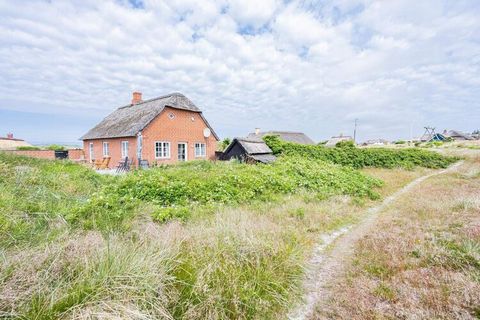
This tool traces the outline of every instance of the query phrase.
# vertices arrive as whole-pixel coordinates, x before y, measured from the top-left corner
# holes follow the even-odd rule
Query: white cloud
[[[33,1],[17,2],[0,0],[0,101],[0,110],[24,110],[48,113],[80,114],[86,110],[97,110],[99,119],[113,108],[129,101],[131,90],[141,90],[147,98],[175,91],[182,91],[203,108],[212,123],[222,135],[243,135],[257,126],[267,129],[302,130],[318,140],[340,132],[348,133],[355,116],[360,119],[360,138],[373,138],[380,134],[392,139],[407,135],[413,118],[418,129],[427,124],[471,130],[480,123],[480,19],[480,5],[475,1],[452,2],[426,1],[312,1],[307,5],[303,2],[261,1],[153,0],[143,1],[143,8],[134,8],[126,1]]]

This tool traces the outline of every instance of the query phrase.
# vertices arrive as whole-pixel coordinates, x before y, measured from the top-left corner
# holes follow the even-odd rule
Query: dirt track
[[[309,262],[309,268],[305,277],[304,288],[305,293],[304,302],[289,314],[289,319],[296,320],[310,319],[313,315],[315,307],[326,307],[330,297],[329,292],[329,287],[333,280],[339,275],[343,273],[346,264],[353,253],[354,249],[354,244],[368,233],[375,224],[379,214],[383,210],[400,196],[408,192],[428,178],[455,170],[464,162],[460,161],[446,169],[434,172],[416,179],[411,182],[390,196],[384,199],[384,201],[378,205],[369,209],[364,219],[359,223],[349,228],[343,228],[329,235],[324,235],[316,248]],[[331,247],[331,251],[326,249]]]

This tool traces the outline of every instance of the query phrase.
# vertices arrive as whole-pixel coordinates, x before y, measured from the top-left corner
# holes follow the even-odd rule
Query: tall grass
[[[92,318],[171,319],[275,319],[284,317],[292,304],[299,299],[305,259],[320,234],[354,222],[359,218],[363,202],[375,197],[379,181],[352,169],[335,165],[290,158],[282,159],[274,166],[251,166],[235,163],[212,163],[198,162],[135,173],[122,177],[105,177],[72,163],[30,159],[0,154],[0,228],[0,317],[24,319]],[[200,209],[200,215],[188,219],[159,223],[159,213],[168,208],[192,210],[191,215]],[[350,201],[351,197],[363,196],[362,201]],[[209,215],[201,215],[202,210],[207,210]]]
[[[480,162],[477,154],[476,158],[468,160],[457,172],[438,176],[427,180],[409,194],[403,197],[384,214],[376,229],[357,244],[353,261],[347,270],[346,276],[336,281],[329,310],[318,310],[317,318],[371,319],[398,318],[400,314],[405,318],[440,319],[477,319],[480,315],[480,224],[479,220],[480,200],[478,193],[480,186],[479,172]]]
[[[24,241],[31,242],[42,241],[56,234],[57,229],[52,226],[62,226],[64,218],[78,206],[87,201],[93,193],[109,181],[109,177],[100,176],[91,170],[67,161],[49,161],[6,154],[0,152],[0,245],[5,246],[17,245]]]

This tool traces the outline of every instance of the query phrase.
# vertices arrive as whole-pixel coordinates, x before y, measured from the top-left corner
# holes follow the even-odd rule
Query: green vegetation
[[[63,146],[55,144],[54,144],[43,147],[35,146],[20,146],[15,149],[20,150],[27,150],[25,151],[32,150],[65,150],[67,149]]]
[[[406,144],[406,141],[404,140],[397,140],[399,141],[395,141],[395,144],[399,145],[404,144]]]
[[[390,168],[400,167],[407,168],[412,168],[416,166],[420,166],[430,168],[444,168],[459,159],[452,157],[447,157],[434,152],[412,148],[400,149],[374,148],[359,148],[347,143],[335,148],[327,148],[323,146],[302,145],[283,141],[275,136],[267,136],[263,138],[275,154],[294,155],[308,159],[315,160],[321,160],[355,168],[373,167]]]
[[[225,138],[220,142],[219,143],[219,149],[222,151],[226,150],[226,148],[230,145],[232,140],[229,138]]]
[[[67,161],[51,161],[12,155],[5,153],[0,153],[0,246],[4,247],[28,241],[33,243],[50,237],[41,232],[49,229],[51,223],[57,219],[62,219],[85,203],[94,192],[107,182],[109,177],[101,176],[89,169]]]
[[[315,193],[317,197],[322,198],[337,194],[343,194],[360,197],[378,198],[374,188],[380,186],[381,182],[362,174],[356,170],[319,161],[312,162],[307,159],[284,157],[271,165],[250,165],[233,162],[224,162],[214,163],[203,161],[186,163],[181,165],[162,167],[146,171],[137,171],[123,177],[118,177],[115,182],[108,185],[92,197],[87,204],[74,211],[66,218],[70,221],[81,223],[88,228],[108,229],[113,226],[118,227],[132,216],[134,205],[148,203],[154,219],[163,222],[173,219],[187,220],[194,211],[211,210],[221,205],[229,206],[257,202],[274,201],[279,195],[296,193],[304,191]]]
[[[98,175],[91,170],[67,161],[48,161],[0,154],[0,220],[2,218],[0,242],[8,246],[24,241],[36,241],[34,236],[49,228],[49,222],[60,217],[72,226],[80,226],[87,229],[107,230],[124,230],[140,209],[147,207],[153,218],[159,222],[165,222],[172,219],[186,220],[195,212],[212,212],[220,206],[232,206],[257,202],[274,201],[281,195],[303,192],[310,192],[323,199],[329,196],[342,194],[373,199],[379,197],[374,188],[382,185],[380,181],[369,177],[353,169],[319,161],[312,162],[306,159],[287,157],[280,158],[274,165],[250,165],[233,162],[214,163],[203,161],[186,163],[181,165],[161,167],[144,171],[136,171],[124,176],[116,177]]]
[[[63,146],[55,144],[51,144],[53,145],[50,145],[44,148],[47,150],[52,150],[57,151],[55,150],[60,150],[62,151],[67,149]]]
[[[332,160],[286,154],[270,165],[248,165],[235,162],[193,162],[133,172],[123,176],[104,176],[72,162],[35,159],[0,153],[0,313],[6,317],[23,319],[92,318],[99,314],[114,318],[235,319],[284,319],[292,303],[299,300],[306,258],[322,233],[334,230],[357,221],[369,199],[376,199],[382,182],[348,166],[336,165]],[[377,294],[385,299],[396,299],[395,293],[389,287],[378,287]],[[411,176],[413,171],[397,170],[397,175]],[[337,150],[357,150],[354,146],[344,145]]]
[[[272,166],[264,165],[253,166],[234,162],[222,163],[196,162],[135,172],[122,177],[102,176],[89,169],[67,161],[52,161],[29,158],[0,153],[0,244],[3,258],[0,262],[0,295],[5,297],[0,306],[0,314],[22,318],[50,319],[70,317],[73,313],[86,315],[105,312],[125,319],[140,314],[146,318],[161,318],[166,314],[185,319],[225,318],[273,318],[287,311],[290,303],[299,297],[305,257],[317,232],[334,229],[356,220],[355,215],[342,198],[335,202],[341,213],[320,206],[329,195],[347,195],[376,198],[374,189],[381,182],[352,169],[331,164],[284,157]],[[283,211],[272,212],[273,203],[282,203],[279,195],[298,193],[297,197],[308,199],[308,203],[290,198]],[[192,213],[211,212],[225,205],[221,212],[187,219]],[[158,222],[178,218],[184,223],[159,224],[150,222],[151,216]],[[232,209],[240,204],[251,204],[251,209]]]
[[[27,151],[34,150],[41,150],[41,148],[36,146],[20,146],[15,149],[20,150]]]

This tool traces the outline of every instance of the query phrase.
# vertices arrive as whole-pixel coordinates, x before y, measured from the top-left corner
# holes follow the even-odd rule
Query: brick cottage
[[[132,160],[134,165],[138,165],[141,159],[145,161],[150,165],[200,159],[214,159],[218,137],[203,115],[201,110],[186,97],[179,93],[175,93],[144,101],[140,92],[134,92],[131,104],[117,109],[109,115],[82,137],[86,159],[92,161],[106,157],[111,157],[109,168],[114,167],[126,157]]]

